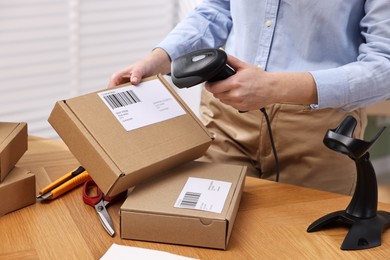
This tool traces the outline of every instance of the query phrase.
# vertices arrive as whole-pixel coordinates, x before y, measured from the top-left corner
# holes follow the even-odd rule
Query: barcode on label
[[[132,90],[128,90],[126,91],[117,93],[104,96],[103,97],[108,104],[110,105],[111,109],[113,109],[118,108],[137,103],[142,102]]]
[[[180,204],[180,207],[185,208],[189,208],[194,209],[196,206],[198,202],[201,195],[201,193],[190,192],[186,192],[183,198],[183,199]]]

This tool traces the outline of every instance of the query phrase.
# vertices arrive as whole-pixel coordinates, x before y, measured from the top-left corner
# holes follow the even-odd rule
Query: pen
[[[44,188],[40,190],[38,196],[37,194],[37,199],[54,199],[63,194],[83,183],[90,178],[88,172],[81,166],[74,170],[69,172]]]

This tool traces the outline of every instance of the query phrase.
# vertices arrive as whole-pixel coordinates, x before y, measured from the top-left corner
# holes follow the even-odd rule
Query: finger
[[[227,63],[235,70],[237,71],[239,68],[243,67],[244,64],[246,64],[237,58],[231,55],[227,54],[228,60],[227,58]]]
[[[108,88],[112,88],[116,86],[117,85],[116,81],[118,81],[112,77],[111,78],[107,87]]]
[[[234,99],[230,99],[229,97],[213,96],[216,98],[222,103],[226,105],[230,106],[238,110],[239,111],[247,111],[250,109],[247,109],[246,105],[240,103],[235,101]]]
[[[223,95],[214,95],[214,97],[220,101],[220,102],[224,104],[232,107],[237,109],[235,102],[228,97],[227,97],[222,94]]]
[[[220,94],[225,92],[229,90],[227,84],[225,84],[221,83],[225,80],[220,80],[222,81],[210,82],[205,82],[205,86],[206,90],[207,90],[211,93],[215,95],[216,94]]]
[[[130,78],[130,82],[135,85],[139,84],[141,81],[143,76],[141,72],[137,71],[133,71]]]
[[[129,69],[125,68],[127,69],[123,69],[115,73],[111,76],[111,79],[109,83],[108,88],[111,88],[119,85],[124,84],[130,81],[130,74]]]
[[[123,76],[113,76],[110,81],[108,85],[108,88],[112,88],[122,84],[124,84],[128,82],[129,82],[129,77]]]

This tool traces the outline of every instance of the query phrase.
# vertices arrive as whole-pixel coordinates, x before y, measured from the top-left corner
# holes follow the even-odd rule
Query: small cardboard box
[[[5,179],[0,185],[0,216],[4,215],[11,212],[22,208],[35,203],[36,201],[36,197],[35,175],[27,170],[18,167],[14,167],[12,171],[8,175]]]
[[[137,86],[123,85],[117,88],[100,91],[57,102],[48,120],[80,163],[86,169],[102,191],[108,195],[114,195],[131,187],[145,179],[181,164],[198,158],[203,155],[210,145],[212,140],[208,131],[169,85],[161,75],[147,79]]]
[[[137,185],[120,208],[120,226],[121,238],[157,242],[223,249],[227,248],[243,191],[246,171],[246,166],[207,163],[194,161],[175,168],[153,180],[149,180]],[[210,200],[209,196],[216,197],[215,192],[223,190],[217,182],[231,183],[225,201],[221,206],[222,212],[214,212],[206,211],[211,204],[215,210],[218,202],[203,201],[200,196]],[[194,191],[199,189],[190,185],[189,192],[187,183],[190,179],[201,181],[206,186],[207,190],[202,192]],[[178,208],[183,202],[188,208]],[[185,197],[181,197],[183,193],[183,187],[186,187]],[[200,207],[204,210],[193,209],[196,203],[198,209]],[[192,196],[186,198],[187,194]],[[198,195],[193,197],[194,193]]]
[[[27,150],[28,143],[27,140],[27,123],[18,123],[0,122],[0,183],[4,180],[7,175],[13,168],[18,161]]]

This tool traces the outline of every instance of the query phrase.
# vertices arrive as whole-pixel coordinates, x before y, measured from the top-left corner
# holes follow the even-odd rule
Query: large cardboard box
[[[0,217],[6,214],[32,204],[36,202],[36,197],[35,175],[27,170],[18,167],[14,167],[7,177],[0,185]]]
[[[147,79],[137,86],[123,85],[118,88],[104,90],[57,102],[48,120],[78,160],[86,169],[103,192],[108,195],[114,195],[133,186],[143,180],[171,168],[202,156],[211,144],[211,136],[204,126],[169,85],[161,75]]]
[[[242,195],[246,171],[246,166],[207,163],[194,161],[177,167],[158,177],[138,185],[133,190],[120,208],[120,228],[121,238],[148,241],[222,249],[226,249],[230,238]],[[216,198],[225,198],[225,200],[216,200]],[[231,183],[227,190],[225,185]]]
[[[8,174],[13,168],[17,162],[27,150],[28,143],[27,140],[27,123],[20,123],[0,122],[0,184]]]

